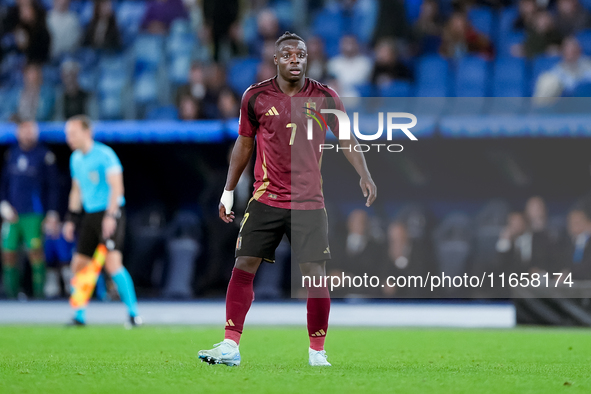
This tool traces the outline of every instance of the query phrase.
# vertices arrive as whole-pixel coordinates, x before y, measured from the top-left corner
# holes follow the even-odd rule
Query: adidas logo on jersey
[[[279,114],[275,107],[273,106],[266,114],[265,112],[265,116],[270,116],[279,115]]]

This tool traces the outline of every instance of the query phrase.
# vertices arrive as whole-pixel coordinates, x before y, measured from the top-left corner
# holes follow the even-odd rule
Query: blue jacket
[[[50,210],[57,210],[59,194],[58,174],[54,154],[44,146],[38,145],[29,151],[23,151],[16,143],[7,151],[0,184],[0,200],[7,200],[19,214],[33,213],[44,214]]]

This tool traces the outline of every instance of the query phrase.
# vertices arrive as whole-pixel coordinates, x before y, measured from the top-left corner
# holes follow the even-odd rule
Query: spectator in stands
[[[86,30],[84,40],[84,45],[97,49],[110,50],[119,50],[121,46],[120,34],[115,17],[111,0],[96,0],[94,4],[93,15],[91,20]]]
[[[489,39],[484,35],[475,30],[468,20],[466,13],[462,12],[456,12],[450,17],[443,30],[442,39],[442,43],[440,47],[440,52],[442,56],[450,58],[459,58],[468,54],[479,55],[487,59],[493,58],[493,47]]]
[[[390,37],[405,39],[409,36],[409,27],[406,18],[406,14],[404,6],[404,1],[398,0],[378,0],[378,12],[376,24],[374,32],[374,42],[376,42],[380,39]]]
[[[26,65],[23,71],[23,75],[24,85],[18,95],[17,110],[17,118],[25,120],[47,121],[52,119],[55,100],[53,89],[44,85],[43,80],[42,67],[38,64],[31,63]]]
[[[327,65],[328,73],[336,79],[341,90],[339,94],[344,97],[358,97],[359,94],[355,87],[369,82],[373,66],[372,61],[369,57],[361,53],[357,40],[354,35],[344,35],[340,41],[340,54],[330,59]]]
[[[308,53],[308,62],[306,74],[309,77],[318,81],[322,82],[326,79],[327,71],[327,64],[326,55],[324,51],[324,44],[321,38],[317,37],[312,37],[306,41]]]
[[[337,245],[330,250],[334,253],[334,264],[331,274],[341,276],[343,273],[350,276],[357,275],[363,276],[366,272],[369,276],[379,274],[379,268],[378,264],[381,252],[380,245],[374,238],[371,233],[370,219],[366,211],[358,209],[351,212],[347,219],[347,233],[345,237],[343,246]],[[354,292],[368,294],[368,289],[360,289],[353,291],[350,289],[343,289],[345,294]]]
[[[529,263],[531,259],[531,233],[528,233],[528,228],[526,219],[524,214],[520,212],[510,212],[507,218],[507,223],[505,227],[501,232],[498,240],[496,244],[496,249],[501,259],[503,270],[507,272],[527,272],[529,268]]]
[[[568,215],[567,227],[569,238],[564,247],[563,261],[562,272],[567,273],[572,273],[572,280],[591,280],[591,242],[588,241],[591,237],[591,224],[584,210],[575,208]]]
[[[179,105],[181,97],[189,95],[198,100],[202,100],[206,94],[205,71],[204,67],[201,62],[193,62],[190,69],[189,74],[188,83],[182,86],[180,86],[177,92],[177,105]]]
[[[196,99],[190,95],[184,95],[180,97],[179,104],[179,108],[178,112],[180,120],[196,120],[201,118],[201,110],[200,101]]]
[[[219,115],[218,118],[225,119],[231,119],[239,117],[239,104],[238,100],[232,90],[228,88],[224,88],[220,93],[218,100],[218,111]]]
[[[558,54],[563,37],[556,28],[552,14],[548,11],[544,10],[540,10],[535,13],[531,26],[526,29],[526,35],[525,40],[522,46],[517,45],[512,51],[513,55],[524,56],[531,58],[544,54],[549,55],[554,55]]]
[[[387,256],[386,261],[381,268],[381,279],[384,283],[388,276],[397,276],[402,275],[407,277],[411,275],[419,275],[423,276],[430,272],[433,274],[438,271],[434,262],[435,260],[432,254],[432,249],[424,245],[419,244],[420,241],[414,241],[410,238],[405,224],[401,222],[393,222],[388,227],[388,243],[386,252]],[[420,295],[420,289],[412,287],[384,287],[382,293],[385,296],[395,296],[416,297]]]
[[[257,66],[257,70],[256,81],[258,82],[266,80],[272,78],[276,75],[277,69],[277,67],[268,63],[269,62],[262,62]]]
[[[553,270],[556,258],[556,252],[555,245],[548,233],[546,227],[547,216],[545,204],[542,198],[535,196],[526,201],[525,214],[518,212],[513,212],[509,214],[506,226],[501,233],[495,248],[500,256],[503,269],[506,273],[519,273],[523,272],[536,273],[544,273]]]
[[[239,0],[227,0],[223,1],[215,0],[203,0],[203,15],[206,27],[210,36],[213,46],[213,56],[215,61],[220,61],[220,50],[223,44],[228,44],[231,55],[237,55],[241,50],[241,43],[237,32],[239,29],[237,24],[240,8]]]
[[[525,217],[528,224],[528,230],[531,234],[531,251],[530,272],[551,272],[555,266],[557,258],[556,241],[550,234],[547,227],[547,211],[545,201],[539,196],[535,196],[528,199],[525,206]]]
[[[589,12],[581,6],[578,0],[558,0],[557,5],[556,26],[559,33],[564,37],[575,34],[580,31],[589,28],[591,25],[591,18]]]
[[[177,19],[188,19],[188,14],[181,0],[151,0],[148,5],[141,26],[143,30],[151,34],[167,34],[167,33],[172,22]]]
[[[519,0],[518,7],[518,14],[517,18],[513,21],[513,29],[519,31],[524,30],[528,28],[532,25],[533,20],[537,10],[537,5],[535,0]]]
[[[422,2],[419,16],[412,29],[413,39],[417,48],[417,53],[436,53],[441,43],[441,38],[443,22],[439,10],[439,3],[435,0],[426,0]]]
[[[280,34],[280,28],[279,21],[275,13],[272,9],[262,9],[257,16],[257,35],[248,44],[250,54],[257,56],[263,56],[262,50],[265,42],[269,40],[274,42]]]
[[[76,115],[87,114],[87,107],[89,95],[79,86],[78,77],[80,66],[77,62],[69,60],[62,63],[61,68],[61,76],[63,87],[63,94],[60,100],[60,102],[62,109],[61,113],[59,114],[62,119],[68,119]]]
[[[3,21],[5,32],[13,32],[17,49],[25,55],[28,63],[44,63],[48,61],[51,38],[47,28],[45,9],[39,4],[37,0],[19,0],[16,6],[9,10]]]
[[[558,97],[562,95],[570,95],[575,91],[576,87],[584,83],[591,83],[591,59],[586,56],[582,56],[579,42],[575,37],[571,36],[564,40],[562,46],[562,61],[549,71],[540,75],[538,78],[534,92],[534,97]]]
[[[201,102],[202,106],[202,113],[205,118],[210,119],[215,119],[217,116],[218,99],[221,92],[226,86],[226,75],[223,67],[217,63],[212,63],[207,68],[205,72],[205,77],[206,93]]]
[[[387,85],[397,80],[411,81],[413,77],[412,71],[402,62],[398,58],[397,49],[394,40],[390,39],[382,39],[377,44],[375,50],[375,60],[371,80],[374,85],[381,86]]]
[[[78,16],[76,13],[69,10],[70,0],[53,0],[53,9],[50,10],[47,16],[47,24],[51,37],[51,57],[55,58],[61,55],[72,53],[78,48],[81,42],[82,34],[82,30]]]

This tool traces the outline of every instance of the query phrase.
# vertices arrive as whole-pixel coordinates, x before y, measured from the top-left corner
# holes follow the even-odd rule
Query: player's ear
[[[278,63],[277,55],[275,53],[273,58],[274,60],[274,64],[277,65]]]

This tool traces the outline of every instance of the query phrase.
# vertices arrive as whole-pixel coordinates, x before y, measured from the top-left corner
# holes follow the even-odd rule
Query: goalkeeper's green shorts
[[[2,225],[2,247],[4,251],[13,252],[18,250],[23,241],[28,250],[34,250],[42,247],[43,238],[42,223],[44,218],[43,215],[32,213],[19,215],[18,221],[14,223],[4,221]]]

